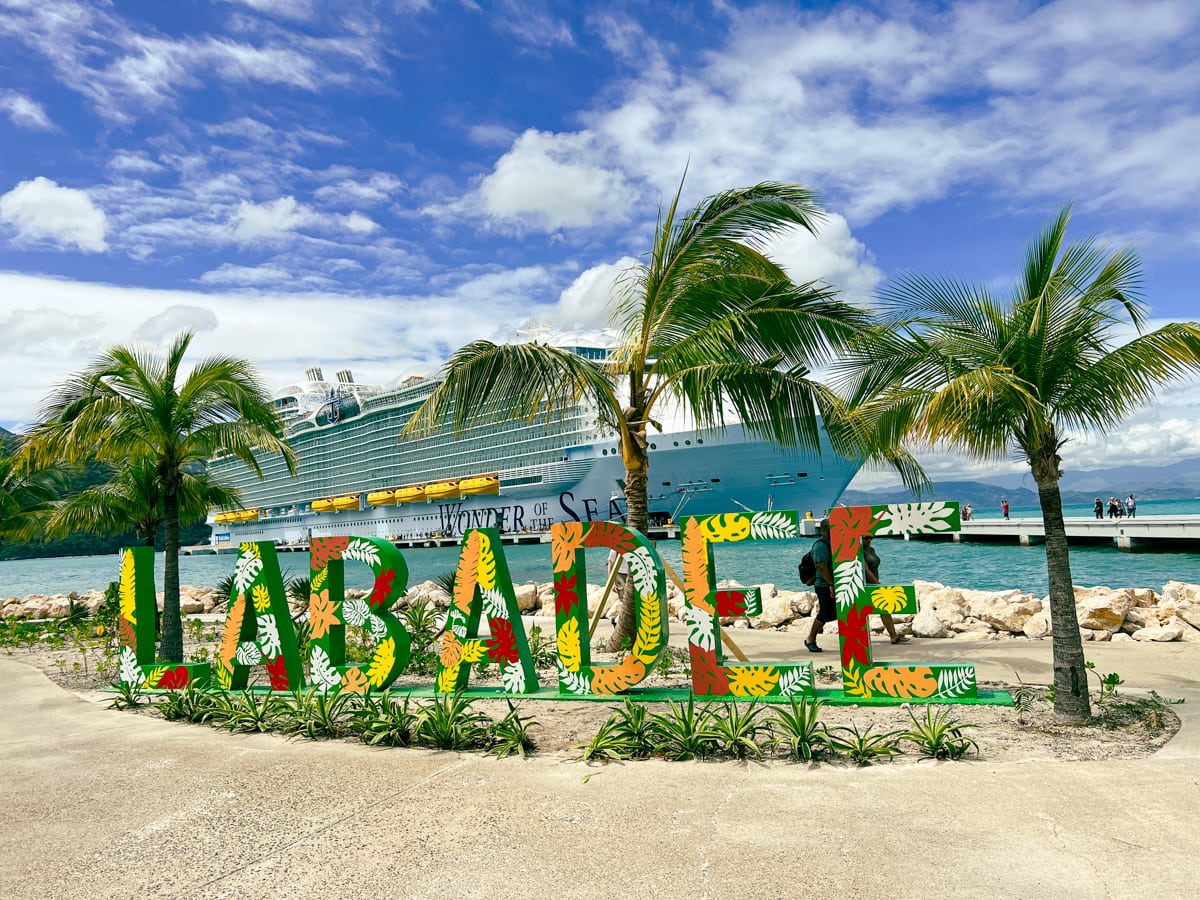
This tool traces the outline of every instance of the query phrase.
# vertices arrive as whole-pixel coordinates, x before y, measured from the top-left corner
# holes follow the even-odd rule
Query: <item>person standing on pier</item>
[[[1134,496],[1131,492],[1125,502],[1126,514],[1132,518],[1136,517],[1136,501]]]
[[[1001,500],[1001,510],[1003,519],[1008,520],[1010,517],[1010,507],[1009,503],[1006,498]]]
[[[1104,517],[1104,505],[1102,500],[1100,497],[1096,497],[1094,503],[1094,515],[1097,520],[1102,520]]]

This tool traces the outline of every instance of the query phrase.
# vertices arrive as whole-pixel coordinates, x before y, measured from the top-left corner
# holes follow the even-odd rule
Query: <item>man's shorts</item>
[[[837,614],[833,591],[832,587],[825,585],[813,585],[818,599],[818,612],[817,617],[823,624],[837,620]]]

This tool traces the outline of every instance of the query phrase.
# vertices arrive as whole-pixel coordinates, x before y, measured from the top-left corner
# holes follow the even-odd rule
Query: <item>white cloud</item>
[[[638,262],[631,257],[624,257],[616,262],[597,265],[585,270],[561,293],[557,306],[551,315],[555,322],[566,329],[587,329],[604,327],[610,324],[612,313],[619,300],[620,278]]]
[[[379,229],[380,225],[368,217],[356,211],[339,218],[346,229],[356,234],[364,235],[368,235]]]
[[[308,207],[298,202],[292,195],[260,204],[242,201],[233,216],[234,234],[238,241],[247,243],[277,239],[316,221],[318,216]]]
[[[313,17],[313,5],[311,0],[224,0],[224,2],[243,5],[264,14],[286,18],[301,20],[307,20]]]
[[[530,129],[520,136],[510,150],[497,161],[492,172],[483,179],[478,188],[478,202],[487,217],[500,222],[511,222],[521,227],[551,231],[563,228],[587,227],[599,222],[609,223],[626,219],[635,195],[620,172],[602,164],[591,139],[577,134],[551,134]]]
[[[15,91],[0,91],[0,110],[7,114],[10,119],[15,125],[32,130],[53,130],[55,126],[51,121],[41,105],[27,96]]]
[[[205,284],[220,286],[256,287],[268,285],[285,285],[293,279],[293,274],[287,269],[275,265],[243,266],[225,263],[215,269],[204,273],[198,279]]]
[[[872,256],[865,246],[852,235],[845,218],[837,214],[829,214],[822,221],[815,236],[804,229],[796,228],[782,234],[771,241],[765,248],[766,255],[780,264],[796,283],[819,281],[837,288],[850,300],[861,302],[868,300],[884,277],[884,273],[875,264]]]
[[[153,343],[160,343],[174,334],[187,330],[199,333],[216,331],[219,323],[216,315],[211,309],[187,304],[174,304],[142,322],[133,333],[135,340]]]
[[[107,249],[105,240],[107,221],[104,211],[95,205],[86,191],[62,186],[42,176],[21,182],[0,198],[0,223],[6,223],[15,228],[20,240],[35,242],[45,240],[64,248],[74,247],[86,252],[101,252]]]
[[[359,180],[352,178],[341,178],[336,182],[324,185],[314,192],[314,196],[323,202],[333,205],[375,205],[387,201],[404,187],[403,181],[388,173],[373,173],[367,178]],[[336,173],[353,174],[345,167],[339,167]]]

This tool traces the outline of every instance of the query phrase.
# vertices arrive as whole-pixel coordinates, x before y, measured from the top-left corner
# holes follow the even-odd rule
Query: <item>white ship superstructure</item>
[[[403,540],[459,536],[467,528],[498,524],[504,533],[544,532],[557,521],[624,518],[624,472],[615,430],[604,426],[596,409],[583,402],[551,420],[494,420],[454,435],[448,427],[428,437],[399,441],[399,432],[438,384],[437,379],[411,378],[390,389],[357,384],[349,370],[326,382],[320,369],[312,368],[304,381],[278,392],[275,401],[298,459],[298,474],[290,477],[280,456],[261,454],[262,479],[233,456],[213,460],[214,474],[241,490],[245,508],[210,515],[214,545],[226,546],[250,539],[301,544],[311,537],[351,534]],[[653,522],[664,523],[684,515],[781,508],[819,514],[837,499],[860,465],[838,457],[824,440],[820,454],[805,450],[783,450],[753,436],[738,423],[717,431],[671,426],[650,435],[649,505]],[[570,346],[574,352],[602,363],[608,353],[601,346]]]

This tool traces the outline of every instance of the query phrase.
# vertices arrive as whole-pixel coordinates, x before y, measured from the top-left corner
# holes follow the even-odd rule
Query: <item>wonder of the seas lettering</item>
[[[563,492],[558,501],[573,521],[551,524],[548,502],[466,509],[462,503],[440,505],[443,531],[465,531],[456,576],[456,593],[447,626],[435,691],[461,690],[466,684],[470,664],[487,658],[499,664],[506,693],[532,694],[537,682],[500,540],[500,528],[553,526],[552,554],[559,660],[559,694],[623,693],[652,670],[668,638],[664,566],[647,538],[616,522],[594,520],[599,502]],[[153,659],[154,559],[151,547],[120,551],[120,680],[141,688],[174,689],[205,680],[211,689],[236,690],[244,686],[250,667],[264,666],[274,689],[296,691],[310,680],[318,690],[383,691],[403,672],[408,659],[408,637],[402,622],[387,612],[403,592],[408,568],[392,543],[375,538],[333,537],[313,541],[309,620],[313,630],[309,673],[304,672],[272,542],[247,542],[240,546],[221,647],[215,665],[167,663]],[[868,619],[878,613],[911,613],[917,610],[912,586],[865,584],[861,540],[864,536],[958,530],[959,516],[956,504],[926,503],[835,509],[830,516],[843,695],[883,702],[978,702],[974,668],[969,662],[893,663],[873,660]],[[721,542],[798,540],[800,526],[795,511],[776,511],[688,517],[683,526],[684,603],[680,615],[687,627],[693,694],[706,697],[793,697],[817,694],[809,662],[729,664],[720,655],[720,619],[758,613],[758,589],[717,590],[710,545]],[[625,558],[634,586],[637,637],[625,659],[612,667],[589,663],[585,549],[614,550]],[[348,562],[368,565],[376,579],[367,599],[343,597],[342,566]],[[344,627],[360,628],[375,645],[368,661],[345,660]],[[479,618],[487,612],[490,637],[478,635]]]

